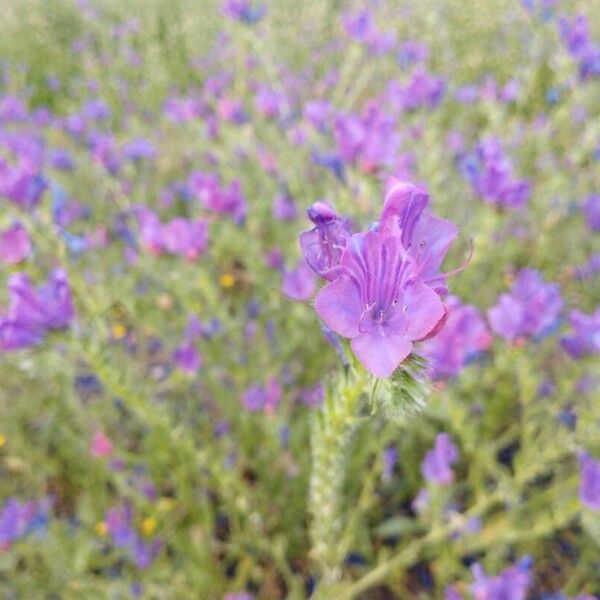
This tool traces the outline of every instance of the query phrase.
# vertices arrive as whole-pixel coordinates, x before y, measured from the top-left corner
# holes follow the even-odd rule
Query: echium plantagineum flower
[[[564,350],[573,358],[578,359],[588,354],[600,354],[600,305],[592,314],[588,315],[578,310],[572,311],[569,318],[570,323],[573,331],[571,335],[561,338],[561,344]]]
[[[300,243],[306,262],[319,275],[330,281],[334,280],[339,274],[341,258],[342,254],[351,235],[351,227],[349,221],[338,216],[332,207],[326,201],[317,201],[307,209],[308,218],[316,225],[313,229],[300,233]]]
[[[424,343],[419,353],[427,359],[434,378],[455,376],[475,357],[489,348],[492,338],[482,314],[474,305],[463,305],[457,297],[451,296],[446,299],[445,303],[448,316],[440,333]]]
[[[200,171],[193,171],[188,178],[188,186],[193,195],[195,195],[203,206],[207,209],[218,214],[230,215],[236,224],[240,225],[244,222],[247,211],[247,204],[241,188],[240,182],[235,180],[226,185],[222,184],[218,175],[211,173],[204,173]]]
[[[412,185],[392,178],[388,183],[381,220],[375,230],[355,234],[347,238],[343,251],[330,255],[328,246],[322,246],[323,256],[329,260],[317,271],[331,281],[316,295],[315,306],[317,313],[329,328],[343,337],[350,338],[353,351],[370,373],[381,378],[388,377],[412,351],[413,343],[436,333],[443,322],[445,311],[440,295],[446,293],[445,278],[450,274],[440,274],[439,268],[458,231],[454,224],[434,216],[425,210],[429,198],[426,192]],[[315,259],[308,256],[308,264],[315,263]],[[312,247],[303,243],[303,248]]]
[[[533,582],[532,575],[530,571],[530,559],[524,558],[515,565],[505,569],[496,576],[490,576],[486,575],[482,567],[478,564],[474,564],[471,568],[474,579],[474,583],[469,588],[475,600],[525,600],[527,593]]]
[[[583,451],[579,453],[580,479],[580,485],[579,496],[582,503],[589,509],[593,511],[600,512],[600,461],[594,458],[586,452]]]
[[[0,262],[11,264],[16,264],[24,260],[31,253],[31,243],[27,231],[23,225],[17,222],[13,224],[4,230],[0,230]]]
[[[531,191],[531,183],[525,179],[519,179],[515,177],[512,163],[504,151],[500,143],[496,138],[491,137],[485,139],[478,144],[474,152],[463,157],[460,163],[460,168],[463,175],[471,184],[476,194],[482,197],[484,201],[501,207],[518,208],[528,201]]]
[[[454,479],[454,474],[451,467],[459,458],[458,450],[447,433],[441,433],[436,436],[435,445],[426,455],[421,466],[421,472],[427,481],[440,485],[449,485]]]
[[[49,506],[47,501],[32,501],[22,502],[15,498],[9,498],[0,509],[0,555],[3,551],[7,551],[13,543],[35,530],[45,529],[48,519]]]
[[[128,553],[138,569],[147,569],[159,553],[162,548],[162,542],[159,538],[155,538],[146,543],[133,527],[133,511],[130,504],[125,504],[114,507],[107,511],[105,519],[105,523],[109,534],[115,547],[125,549]]]
[[[370,103],[365,109],[361,115],[349,114],[339,114],[334,121],[334,130],[336,142],[342,159],[349,164],[354,164],[366,173],[373,173],[383,166],[390,166],[396,157],[400,144],[400,137],[396,129],[396,123],[393,117],[385,113],[377,103]]]
[[[44,142],[40,137],[23,132],[0,132],[0,196],[5,198],[25,209],[36,207],[47,187],[47,182],[43,175],[44,151]]]
[[[579,74],[583,81],[591,76],[600,77],[600,46],[592,41],[590,32],[589,23],[585,15],[579,14],[571,19],[564,17],[560,18],[558,22],[559,30],[562,40],[571,56],[579,64]]]
[[[138,207],[135,211],[139,226],[142,245],[151,253],[158,255],[164,252],[183,257],[191,261],[197,260],[206,250],[208,246],[208,227],[206,221],[202,219],[194,219],[190,220],[179,217],[163,224],[156,214],[145,207]]]
[[[558,323],[558,319],[563,307],[563,301],[560,289],[557,283],[545,283],[540,273],[533,269],[527,268],[520,271],[509,293],[501,294],[495,306],[488,310],[487,316],[493,332],[509,341],[515,342],[520,338],[540,338],[548,334]]]
[[[0,351],[11,351],[32,346],[40,342],[49,331],[55,329],[62,329],[68,327],[74,316],[74,310],[66,273],[61,269],[55,269],[50,274],[47,282],[36,290],[27,275],[23,273],[16,273],[9,278],[8,286],[9,298],[9,307],[5,314],[0,313]]]
[[[596,232],[600,232],[600,195],[592,195],[585,200],[582,207],[586,220],[586,222],[590,230]]]
[[[252,0],[224,0],[222,7],[222,11],[224,15],[234,20],[250,25],[257,24],[265,15],[268,8],[264,5],[257,5],[252,2]]]

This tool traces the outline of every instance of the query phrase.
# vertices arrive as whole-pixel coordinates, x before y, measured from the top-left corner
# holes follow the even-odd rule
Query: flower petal
[[[317,313],[330,329],[342,336],[351,338],[359,333],[358,326],[363,309],[360,302],[360,294],[355,284],[345,276],[341,276],[336,280],[322,288],[315,298],[315,308]]]
[[[444,306],[438,295],[426,285],[419,281],[417,281],[408,285],[405,289],[402,302],[406,309],[406,314],[408,323],[406,333],[406,337],[411,340],[417,340],[427,335],[438,323],[444,317]]]
[[[389,377],[403,360],[412,351],[412,342],[401,336],[387,336],[375,330],[365,333],[363,333],[352,339],[351,346],[353,351],[368,371],[377,377],[382,378]]]

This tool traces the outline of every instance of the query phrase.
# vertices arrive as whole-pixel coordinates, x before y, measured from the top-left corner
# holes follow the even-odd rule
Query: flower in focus
[[[341,274],[318,293],[315,303],[316,311],[330,329],[344,337],[350,338],[353,351],[369,371],[376,376],[383,378],[390,376],[400,363],[412,350],[414,341],[424,338],[436,325],[444,315],[443,305],[437,294],[417,277],[418,273],[416,264],[403,247],[399,236],[392,235],[385,237],[373,232],[352,235],[341,260]]]
[[[421,472],[427,481],[441,485],[446,485],[451,483],[455,477],[451,467],[459,458],[458,450],[447,433],[441,433],[436,436],[434,448],[429,451],[426,455],[421,466]]]
[[[559,286],[555,283],[545,283],[538,271],[527,268],[519,272],[510,292],[501,295],[495,306],[488,310],[487,316],[493,331],[508,341],[514,341],[522,337],[528,338],[533,337],[539,338],[545,335],[556,325],[563,306],[563,302]]]
[[[307,209],[308,218],[316,225],[313,229],[300,233],[300,244],[307,264],[319,275],[331,281],[337,277],[342,254],[351,235],[351,229],[348,221],[339,217],[328,203],[319,200]]]

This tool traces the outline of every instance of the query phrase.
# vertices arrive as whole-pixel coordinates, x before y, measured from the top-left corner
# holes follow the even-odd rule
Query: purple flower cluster
[[[280,402],[282,397],[282,390],[278,379],[272,376],[267,379],[265,385],[255,384],[247,388],[243,393],[241,397],[241,402],[245,409],[251,412],[263,411],[267,414],[273,414]]]
[[[501,294],[495,306],[488,310],[488,317],[492,330],[497,334],[509,341],[513,342],[521,338],[541,338],[552,330],[558,323],[558,319],[563,307],[563,302],[559,286],[555,283],[544,283],[540,272],[528,268],[520,271],[509,293]]]
[[[148,542],[144,542],[133,526],[133,510],[130,504],[126,503],[112,508],[107,511],[105,519],[107,530],[115,547],[126,550],[138,569],[145,569],[149,567],[159,553],[162,548],[162,542],[159,538],[155,538]]]
[[[566,336],[561,339],[561,344],[565,351],[574,359],[578,359],[588,354],[596,355],[600,353],[600,305],[593,314],[588,315],[578,310],[572,311],[569,318],[570,324],[573,331],[571,335]]]
[[[139,207],[136,212],[139,225],[140,236],[142,245],[150,252],[157,255],[164,252],[183,257],[191,261],[197,260],[206,251],[208,244],[208,227],[206,221],[202,219],[189,220],[181,217],[176,218],[163,224],[154,212],[144,207]]]
[[[523,206],[529,199],[531,191],[531,186],[529,181],[525,179],[519,179],[515,177],[512,162],[505,153],[499,140],[491,137],[483,140],[476,147],[474,152],[463,157],[460,162],[460,168],[463,175],[471,184],[476,194],[487,202],[501,207],[516,208]]]
[[[224,0],[222,7],[223,14],[233,20],[241,22],[249,25],[253,25],[259,22],[265,15],[268,8],[264,5],[255,5],[252,0]]]
[[[39,136],[25,132],[1,131],[0,136],[0,196],[7,199],[25,209],[31,209],[38,204],[47,186],[47,182],[42,173],[44,158],[44,143]]]
[[[579,66],[579,71],[581,79],[585,80],[591,77],[600,77],[600,46],[592,41],[591,37],[589,24],[587,19],[584,15],[580,14],[571,18],[565,17],[561,17],[558,21],[559,32],[564,45],[571,56]]]
[[[7,309],[4,313],[0,313],[0,351],[11,351],[29,347],[39,343],[50,330],[67,328],[74,317],[74,310],[66,273],[61,269],[55,269],[50,274],[46,283],[36,289],[27,275],[23,273],[16,273],[9,278],[8,284],[9,304]]]
[[[32,501],[22,502],[15,498],[9,498],[0,511],[0,554],[8,550],[13,543],[34,531],[45,528],[49,518],[48,514],[49,506],[47,502]]]
[[[396,131],[395,119],[385,113],[377,103],[372,103],[367,106],[361,115],[347,114],[339,114],[334,121],[334,133],[337,145],[341,157],[347,164],[354,164],[366,173],[372,173],[384,166],[391,166],[397,154],[401,139]]]
[[[387,378],[412,351],[413,343],[437,332],[436,326],[442,326],[445,310],[440,295],[447,291],[444,282],[447,275],[438,271],[458,230],[454,224],[434,216],[425,210],[429,200],[428,193],[414,186],[393,178],[388,182],[382,215],[376,230],[349,235],[342,222],[327,205],[313,206],[311,219],[316,227],[300,238],[307,263],[330,281],[316,296],[315,309],[328,327],[336,333],[351,340],[352,349],[369,372],[378,377]]]
[[[200,202],[206,209],[217,214],[224,215],[230,215],[237,224],[242,224],[246,216],[247,208],[246,200],[243,195],[239,181],[233,181],[227,185],[223,185],[217,175],[195,171],[190,176],[188,180],[188,184],[190,191]]]
[[[392,105],[402,111],[410,111],[422,108],[435,108],[443,100],[446,90],[446,82],[445,78],[431,74],[426,70],[424,66],[418,65],[413,71],[409,80],[405,85],[397,81],[390,82],[386,91],[387,97]]]
[[[590,230],[594,232],[600,232],[600,195],[591,195],[583,202],[583,212],[585,216],[587,224]]]
[[[533,582],[528,559],[524,560],[513,566],[508,567],[496,576],[490,576],[486,575],[482,567],[478,564],[473,565],[471,569],[473,575],[474,581],[470,588],[470,590],[475,600],[525,600],[527,593]]]
[[[382,32],[378,30],[374,21],[372,13],[366,8],[355,13],[348,12],[343,15],[342,21],[346,34],[352,39],[364,45],[374,54],[383,54],[393,49],[396,42],[395,35],[391,32]]]
[[[434,337],[423,344],[420,353],[427,359],[434,378],[453,376],[457,375],[474,357],[488,349],[492,341],[492,337],[480,312],[475,306],[462,304],[456,296],[449,296],[445,302],[447,313],[446,321],[441,331]]]

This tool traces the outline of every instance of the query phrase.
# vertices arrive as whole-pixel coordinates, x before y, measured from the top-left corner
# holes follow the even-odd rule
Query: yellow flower
[[[143,520],[141,524],[141,530],[144,535],[149,536],[153,533],[156,528],[157,524],[155,517],[148,517]]]
[[[107,525],[104,521],[99,521],[95,526],[95,530],[96,534],[100,536],[104,536],[107,534],[108,530]]]
[[[4,447],[6,443],[6,439],[4,435],[0,434],[0,448]]]
[[[119,323],[112,326],[112,334],[115,339],[121,339],[125,336],[127,332],[126,328],[123,324]]]
[[[233,274],[229,273],[225,273],[220,276],[220,284],[224,289],[228,289],[234,286],[235,282],[235,278]]]

